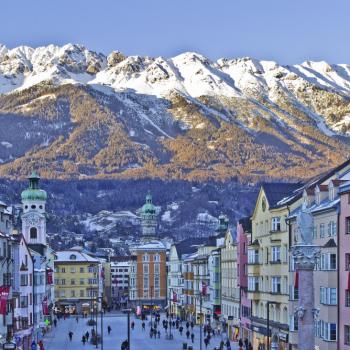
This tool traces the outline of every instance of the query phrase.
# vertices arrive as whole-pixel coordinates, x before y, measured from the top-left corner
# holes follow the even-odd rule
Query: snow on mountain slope
[[[284,66],[272,61],[261,61],[248,57],[233,59],[222,58],[215,62],[197,53],[187,52],[172,58],[131,56],[127,57],[118,52],[113,52],[108,56],[87,49],[81,45],[68,44],[61,47],[53,45],[35,48],[25,46],[9,49],[0,44],[0,94],[7,94],[29,88],[43,82],[48,82],[54,86],[66,84],[81,84],[88,85],[99,91],[107,94],[124,92],[165,99],[177,94],[196,105],[201,105],[212,114],[213,108],[224,121],[230,120],[246,128],[253,128],[255,116],[258,115],[277,124],[295,128],[300,122],[299,115],[304,114],[326,135],[337,133],[350,134],[350,110],[348,106],[350,95],[350,66],[346,64],[332,65],[322,61],[318,62],[307,61],[301,64]],[[250,114],[240,113],[241,105],[250,105]],[[276,113],[282,108],[288,108],[287,114]],[[181,128],[192,127],[190,122]],[[189,118],[185,116],[179,119],[184,120]],[[295,121],[295,112],[299,118]],[[208,101],[203,104],[203,97]],[[203,125],[201,120],[197,125]],[[163,131],[164,136],[169,135]]]

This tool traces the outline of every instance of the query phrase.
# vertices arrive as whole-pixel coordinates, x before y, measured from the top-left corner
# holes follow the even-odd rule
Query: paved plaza
[[[174,337],[173,341],[165,338],[165,332],[162,326],[163,317],[161,317],[160,328],[161,334],[160,339],[149,338],[149,322],[146,322],[146,330],[142,332],[142,321],[133,317],[130,318],[135,322],[135,328],[131,333],[131,350],[182,350],[184,342],[193,346],[193,350],[199,350],[199,327],[195,326],[193,332],[195,335],[194,343],[192,344],[190,339],[186,340],[186,327],[183,325],[185,329],[182,336],[176,328],[172,329]],[[78,324],[74,317],[65,320],[61,319],[58,323],[56,329],[54,326],[52,331],[45,336],[44,341],[45,350],[92,350],[96,347],[89,343],[84,346],[81,340],[83,334],[87,331],[91,332],[91,326],[87,326],[87,319],[79,318]],[[103,336],[104,342],[103,350],[120,350],[122,342],[127,339],[127,315],[123,314],[106,314],[103,321],[104,327],[104,332]],[[215,346],[219,345],[222,336],[214,336],[211,340],[206,350],[213,350]],[[71,330],[74,333],[72,341],[70,343],[68,334]],[[234,350],[238,349],[237,344],[231,343],[231,349]],[[107,328],[109,324],[112,329],[111,334],[108,336]],[[99,319],[98,328],[100,333],[100,321]],[[97,346],[101,350],[101,343]],[[203,342],[203,350],[206,348]]]

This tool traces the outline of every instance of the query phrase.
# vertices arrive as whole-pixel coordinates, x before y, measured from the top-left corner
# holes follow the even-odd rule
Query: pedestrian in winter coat
[[[189,322],[186,322],[186,328],[188,329],[190,325]]]
[[[206,349],[209,343],[209,341],[207,337],[204,339],[204,340],[205,345]]]
[[[145,322],[142,322],[142,331],[145,331]]]
[[[160,339],[160,333],[159,329],[157,333],[158,335],[158,339]]]
[[[84,334],[82,337],[82,342],[84,346],[86,342],[86,338]]]
[[[37,350],[37,345],[34,340],[31,345],[31,350]]]
[[[189,339],[190,333],[188,329],[186,332],[187,339]]]
[[[85,333],[86,340],[89,341],[89,335],[90,335],[88,331]]]
[[[182,336],[183,328],[181,325],[179,328],[180,335]]]
[[[191,333],[191,340],[193,344],[194,342],[194,333]]]
[[[42,340],[41,339],[38,343],[39,347],[40,350],[45,350],[44,347]]]

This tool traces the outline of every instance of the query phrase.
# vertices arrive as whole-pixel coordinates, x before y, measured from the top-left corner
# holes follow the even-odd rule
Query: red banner
[[[46,272],[47,284],[52,285],[53,283],[53,270],[51,268],[47,268]]]
[[[8,296],[9,294],[10,286],[1,286],[0,289],[0,314],[5,315],[6,313],[6,308]]]
[[[202,280],[202,284],[201,288],[202,286],[201,290],[202,288],[201,292],[204,297],[207,293],[207,284],[203,281]]]
[[[43,315],[49,315],[48,303],[48,299],[47,296],[45,296],[42,303],[42,307]]]
[[[295,273],[294,286],[294,288],[298,288],[299,286],[299,273],[297,270]]]

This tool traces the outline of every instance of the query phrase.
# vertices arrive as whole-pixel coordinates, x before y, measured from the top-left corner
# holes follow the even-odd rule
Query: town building
[[[12,289],[13,301],[12,303],[14,311],[13,324],[13,337],[15,340],[18,347],[22,347],[24,349],[29,349],[33,338],[34,322],[33,282],[34,268],[33,258],[30,250],[22,234],[13,235],[12,241],[13,271],[13,278]]]
[[[188,254],[183,257],[182,270],[183,268],[183,277],[184,283],[183,294],[181,297],[184,303],[183,312],[185,316],[184,319],[188,321],[192,321],[195,322],[195,305],[194,282],[194,269],[193,264],[194,260],[198,255],[198,251]]]
[[[289,287],[288,283],[289,271],[288,263],[289,259],[289,228],[286,223],[286,218],[299,204],[300,196],[295,196],[302,184],[278,183],[269,183],[261,186],[252,217],[252,234],[251,243],[248,247],[248,299],[252,300],[251,319],[250,329],[253,347],[257,349],[260,344],[267,344],[267,336],[270,335],[270,344],[282,350],[288,350],[289,332],[288,316],[289,294]],[[268,317],[270,321],[269,330],[267,328],[267,321]]]
[[[166,253],[167,249],[161,241],[157,240],[157,215],[156,208],[153,203],[151,194],[149,192],[146,197],[146,203],[142,206],[141,211],[142,242],[138,245],[130,247],[131,256],[130,265],[129,301],[131,305],[135,307],[139,306],[144,311],[167,306],[167,288]]]
[[[148,311],[152,309],[158,309],[166,306],[167,289],[166,286],[167,281],[166,268],[166,247],[159,241],[148,241],[144,243],[130,248],[131,255],[130,268],[129,299],[130,305],[136,308],[138,305],[144,311]]]
[[[248,246],[251,240],[251,221],[249,217],[240,219],[237,223],[237,285],[239,289],[240,293],[240,312],[239,316],[240,320],[240,338],[244,340],[247,339],[251,341],[250,321],[251,315],[251,301],[248,297]]]
[[[56,258],[54,262],[55,272],[55,291],[56,309],[58,312],[70,314],[90,314],[93,304],[102,294],[101,283],[101,263],[98,259],[91,257],[85,253],[78,251],[69,250],[56,252]]]
[[[224,244],[221,250],[221,288],[222,292],[221,299],[222,304],[221,315],[222,321],[227,325],[227,333],[230,340],[236,340],[239,335],[239,312],[240,308],[239,299],[239,291],[237,277],[237,246],[231,230],[227,230],[225,237]]]
[[[186,318],[186,314],[185,310],[186,300],[184,291],[185,287],[185,283],[184,258],[189,255],[195,253],[199,245],[204,244],[205,238],[189,238],[177,243],[171,245],[168,257],[168,281],[167,285],[168,293],[167,300],[168,298],[168,308],[171,314],[178,316],[184,319]]]
[[[111,286],[111,295],[113,303],[118,307],[125,308],[127,307],[127,305],[129,294],[129,287],[130,265],[130,257],[124,257],[128,260],[124,261],[112,261],[110,264]]]
[[[340,214],[338,226],[338,259],[339,263],[338,268],[339,273],[338,292],[338,305],[339,319],[338,332],[339,336],[338,347],[339,350],[350,350],[350,273],[350,181],[347,181],[339,186],[340,204]]]

